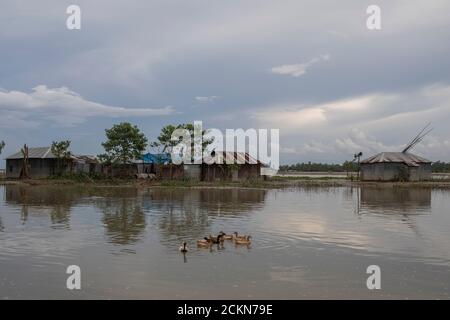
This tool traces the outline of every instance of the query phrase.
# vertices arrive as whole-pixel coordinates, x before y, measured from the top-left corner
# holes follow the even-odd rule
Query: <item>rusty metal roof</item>
[[[29,148],[28,150],[29,154],[28,158],[31,159],[37,159],[35,158],[42,159],[52,159],[57,158],[52,154],[51,149],[51,147],[40,147],[36,148]],[[6,160],[21,159],[23,159],[23,155],[21,151],[18,152],[6,158]]]
[[[31,159],[56,159],[56,156],[52,153],[51,148],[52,147],[38,147],[36,148],[29,148],[28,150],[29,154],[28,158]],[[97,163],[98,161],[96,157],[95,156],[85,155],[71,155],[70,158],[74,160],[83,161],[87,163]],[[23,159],[23,155],[21,151],[18,152],[10,156],[4,159],[8,160],[12,160]]]
[[[421,164],[431,163],[432,161],[426,159],[416,155],[410,153],[396,152],[383,152],[362,161],[361,160],[361,164],[387,163],[403,163],[409,166],[413,167],[417,167]]]
[[[248,154],[249,153],[239,152],[217,151],[215,151],[215,154],[210,157],[205,157],[204,160],[207,163],[211,163],[211,161],[214,157],[214,163],[225,163],[248,164],[261,164],[261,162]]]

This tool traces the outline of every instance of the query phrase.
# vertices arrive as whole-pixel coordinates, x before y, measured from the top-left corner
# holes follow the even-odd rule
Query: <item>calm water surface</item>
[[[108,299],[127,298],[224,299],[243,298],[247,299],[356,298],[450,298],[450,192],[426,189],[358,188],[307,188],[276,190],[244,189],[160,189],[0,186],[0,299],[30,298],[103,298]],[[230,241],[222,248],[198,249],[194,243],[205,235],[216,234],[221,230],[230,233],[234,231],[253,235],[252,247],[237,247]],[[66,267],[73,264],[80,265],[82,273],[82,291],[69,291],[66,287]],[[369,291],[366,286],[366,267],[373,264],[380,266],[382,274],[382,289]],[[178,253],[179,244],[186,240],[191,250],[185,255]]]

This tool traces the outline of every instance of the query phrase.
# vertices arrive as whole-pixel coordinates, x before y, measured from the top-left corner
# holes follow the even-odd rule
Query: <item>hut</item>
[[[201,180],[206,181],[229,180],[234,181],[253,180],[257,180],[261,178],[261,173],[262,163],[248,154],[249,153],[239,152],[215,151],[210,157],[204,159],[201,170]]]
[[[168,180],[177,179],[182,179],[185,177],[185,173],[184,166],[175,164],[172,163],[172,158],[170,153],[160,153],[156,154],[148,153],[142,156],[142,159],[144,167],[143,173],[150,174],[155,174],[158,179]]]
[[[362,161],[361,160],[360,167],[361,173],[360,177],[362,181],[426,181],[431,179],[432,175],[432,161],[429,160],[416,155],[409,152],[412,148],[421,142],[434,128],[430,128],[431,123],[429,123],[420,131],[418,135],[413,138],[411,142],[406,145],[402,152],[383,152]],[[362,154],[361,153],[354,156],[359,158]]]
[[[383,152],[361,161],[361,181],[425,181],[431,179],[432,169],[431,165],[432,161],[426,159],[408,152]]]
[[[76,164],[75,168],[75,172],[77,173],[81,173],[93,175],[95,174],[100,175],[102,172],[102,166],[99,162],[97,158],[97,157],[90,155],[77,155],[73,157],[73,158]]]
[[[28,156],[29,178],[43,178],[48,177],[55,174],[55,172],[57,169],[57,159],[51,151],[51,147],[40,147],[36,148],[28,148]],[[20,178],[22,167],[23,169],[23,161],[24,157],[22,152],[20,151],[6,158],[6,178]],[[69,166],[67,162],[72,162],[72,158],[65,163],[64,170],[70,170],[70,164]]]
[[[228,180],[232,181],[253,180],[258,180],[261,176],[262,163],[248,154],[249,153],[237,152],[214,151],[209,157],[204,157],[201,164],[188,163],[172,164],[172,158],[170,154],[145,154],[142,158],[145,165],[145,173],[154,173],[160,179],[183,179],[207,181],[213,181]]]
[[[39,147],[35,148],[28,148],[28,173],[30,178],[44,178],[49,177],[58,173],[68,174],[73,173],[79,174],[84,173],[98,173],[101,171],[101,167],[96,158],[93,156],[81,155],[83,156],[72,155],[67,159],[63,160],[61,164],[60,163],[61,168],[58,168],[58,159],[52,152],[50,147]],[[20,178],[24,160],[24,154],[20,151],[6,158],[6,178]]]

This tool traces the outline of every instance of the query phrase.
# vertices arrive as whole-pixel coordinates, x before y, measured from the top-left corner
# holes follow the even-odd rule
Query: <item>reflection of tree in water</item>
[[[263,206],[267,191],[259,189],[141,189],[129,188],[92,188],[69,186],[6,186],[6,202],[10,205],[19,206],[24,224],[31,217],[49,217],[53,228],[61,227],[70,228],[70,208],[83,201],[100,209],[103,214],[101,220],[104,225],[106,234],[112,243],[120,245],[132,244],[140,240],[145,232],[147,223],[146,212],[153,220],[152,226],[159,231],[163,242],[183,238],[199,238],[219,230],[210,230],[210,219],[226,216],[238,216],[247,215]]]
[[[16,205],[21,207],[21,219],[24,224],[28,221],[30,212],[36,216],[48,215],[50,217],[52,228],[70,228],[70,209],[81,196],[82,189],[71,188],[69,193],[67,189],[55,186],[42,186],[38,187],[22,186],[6,186],[6,203]]]
[[[105,227],[107,235],[111,243],[119,245],[126,245],[134,243],[141,239],[146,227],[146,217],[142,209],[142,201],[138,198],[122,198],[118,199],[112,198],[103,198],[95,203],[103,212],[102,221]]]
[[[219,230],[210,230],[210,217],[232,215],[243,215],[248,213],[263,205],[266,194],[266,190],[250,189],[248,190],[238,189],[156,189],[150,191],[148,196],[144,200],[144,208],[150,211],[153,218],[157,220],[156,223],[161,234],[163,242],[170,242],[171,240],[183,238],[199,238]]]
[[[4,227],[1,216],[0,218],[0,232],[4,231]]]
[[[174,236],[178,238],[188,235],[197,236],[203,236],[208,226],[208,216],[206,211],[202,210],[198,207],[199,200],[198,193],[182,189],[157,189],[149,192],[149,195],[144,198],[144,206],[146,210],[150,211],[152,219],[156,219],[155,224],[166,240]]]

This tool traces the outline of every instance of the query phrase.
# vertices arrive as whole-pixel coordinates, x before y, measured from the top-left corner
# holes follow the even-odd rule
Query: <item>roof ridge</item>
[[[48,147],[47,151],[45,153],[42,157],[42,158],[46,158],[48,154],[51,150],[51,147]]]

